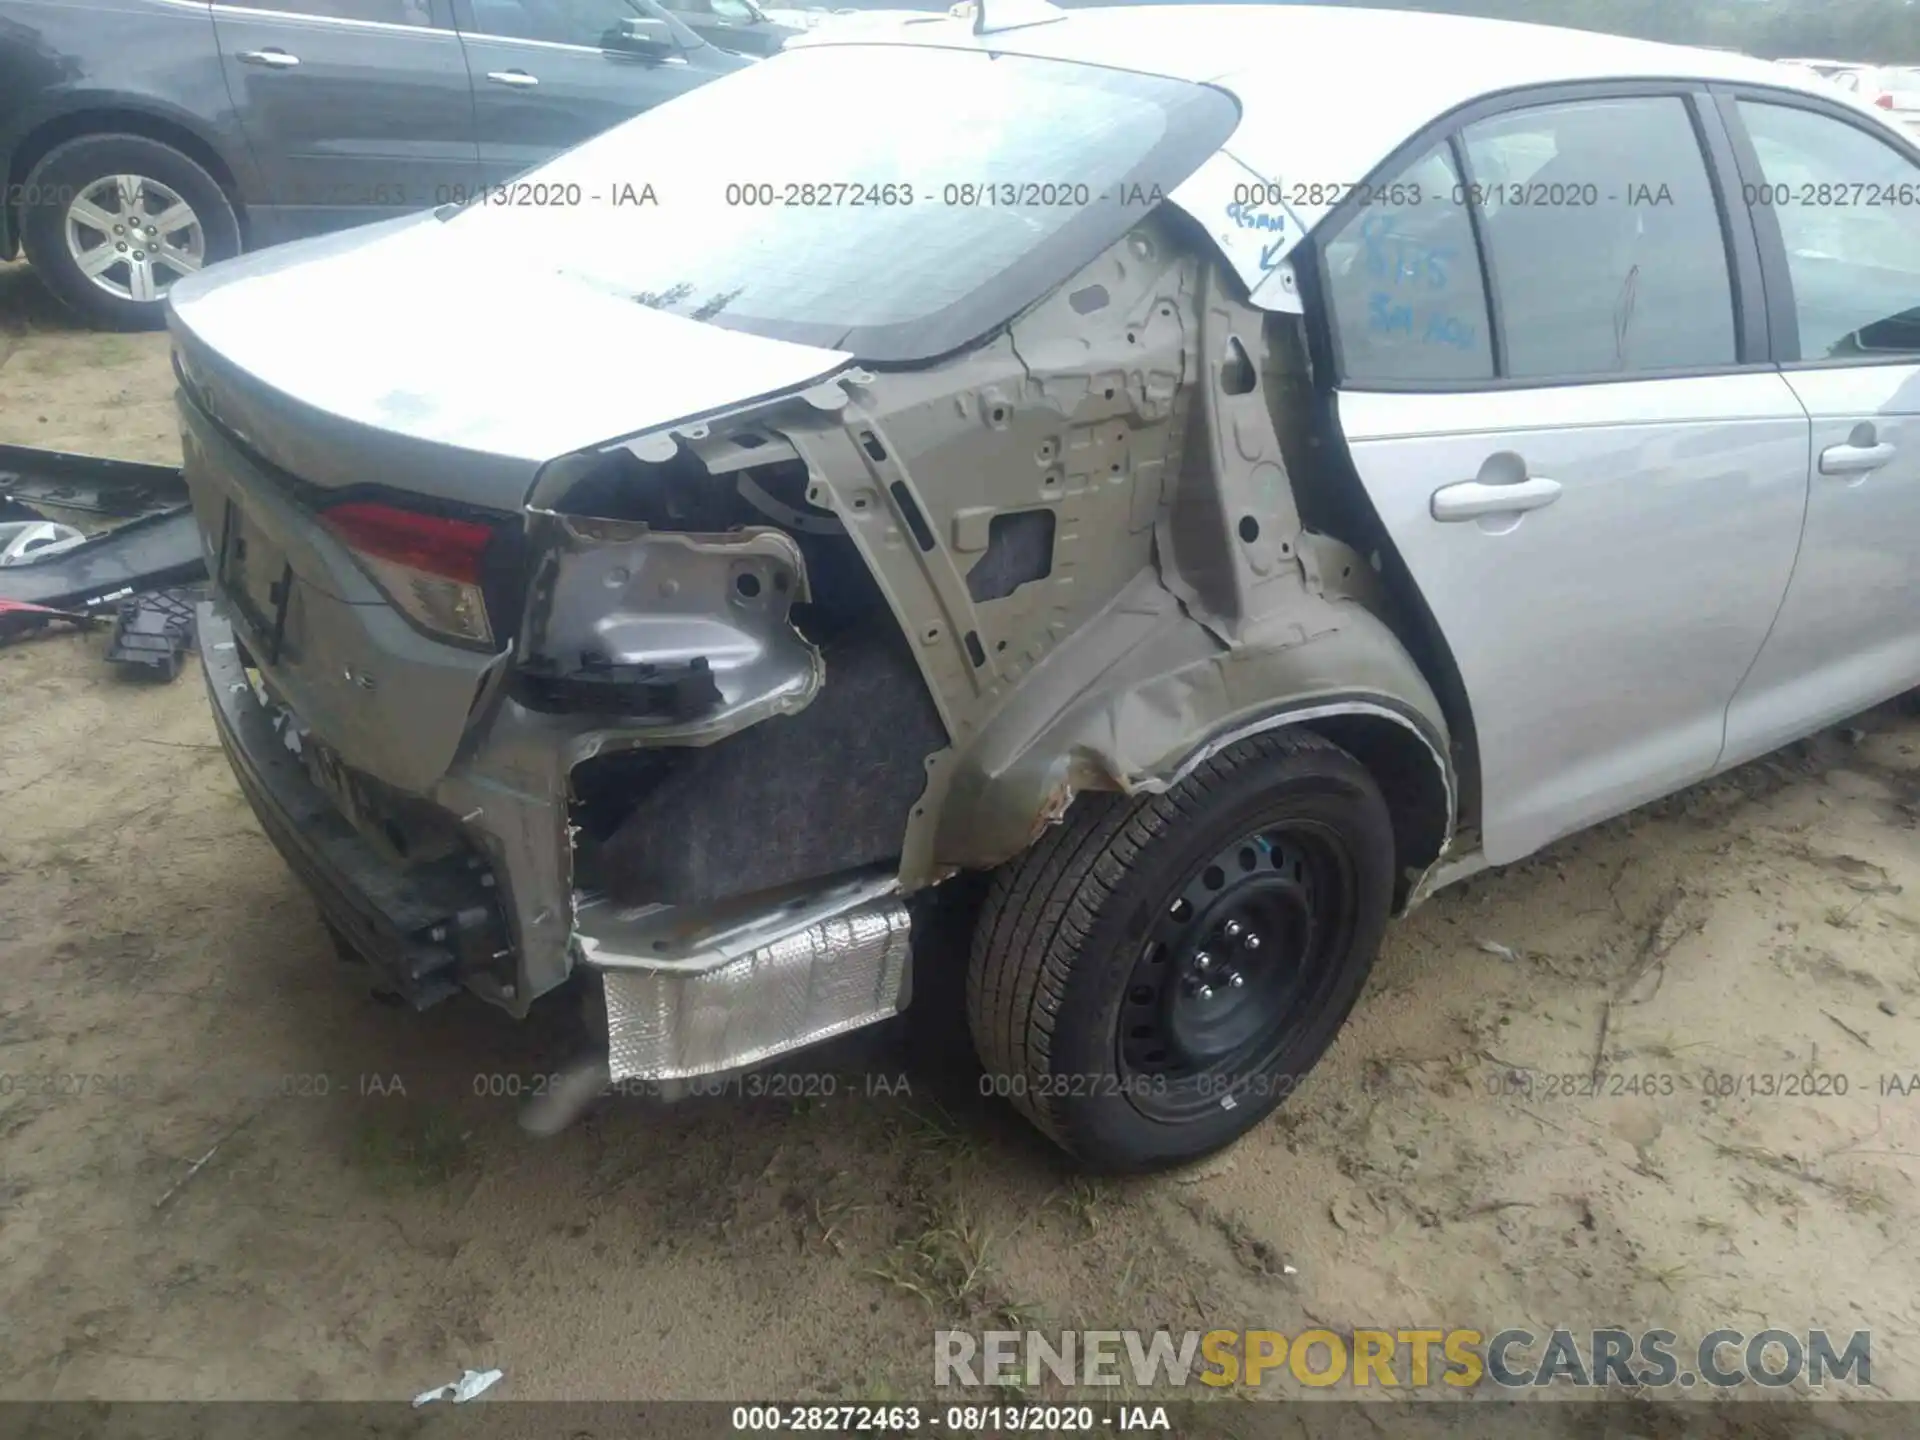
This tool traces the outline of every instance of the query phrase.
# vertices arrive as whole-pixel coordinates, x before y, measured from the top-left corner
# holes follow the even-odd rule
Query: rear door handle
[[[1829,447],[1822,451],[1819,458],[1820,473],[1831,476],[1862,475],[1883,467],[1892,460],[1896,452],[1895,445],[1884,442],[1870,445],[1842,444]]]
[[[1491,484],[1479,481],[1465,481],[1446,486],[1434,492],[1431,498],[1431,516],[1439,522],[1460,522],[1485,516],[1530,511],[1549,505],[1561,497],[1562,487],[1559,482],[1542,477],[1531,477],[1511,484]]]
[[[298,57],[278,48],[269,48],[261,50],[240,52],[237,58],[245,63],[279,69],[288,69],[296,67],[301,63]]]
[[[495,83],[520,88],[530,88],[538,85],[538,78],[524,71],[516,70],[489,72],[486,78]]]

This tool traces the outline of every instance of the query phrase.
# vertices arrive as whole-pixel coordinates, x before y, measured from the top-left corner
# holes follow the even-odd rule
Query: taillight
[[[493,528],[483,523],[416,512],[381,503],[356,501],[338,505],[321,512],[322,523],[348,547],[394,604],[425,628],[465,641],[491,645],[493,636],[481,583],[484,552],[494,536]]]
[[[1874,104],[1879,108],[1891,111],[1894,107],[1893,94],[1886,92],[1882,92],[1876,97]]]

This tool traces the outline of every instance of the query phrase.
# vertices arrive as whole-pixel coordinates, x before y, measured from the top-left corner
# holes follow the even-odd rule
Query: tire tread
[[[1053,1033],[1070,978],[1101,910],[1129,877],[1141,853],[1178,823],[1194,821],[1220,791],[1234,783],[1247,766],[1301,754],[1345,752],[1311,731],[1289,729],[1255,735],[1206,760],[1170,790],[1129,803],[1119,797],[1084,796],[1020,858],[996,871],[984,902],[968,967],[967,994],[970,1030],[984,1071],[1017,1079],[1008,1098],[1025,1117],[1064,1150],[1076,1151],[1057,1107],[1058,1094],[1048,1086]]]

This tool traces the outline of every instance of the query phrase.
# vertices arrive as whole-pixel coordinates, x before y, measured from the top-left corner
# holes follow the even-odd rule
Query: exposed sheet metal
[[[603,974],[609,1034],[609,1073],[612,1079],[672,1080],[738,1069],[892,1016],[902,1002],[910,948],[911,922],[904,904],[890,896],[849,904],[837,894],[838,910],[821,916],[818,898],[805,907],[811,923],[759,944],[752,941],[756,930],[772,933],[777,927],[766,917],[696,945],[667,964],[644,968],[608,968]]]
[[[532,513],[529,532],[541,565],[532,582],[524,663],[538,659],[552,666],[578,667],[581,663],[633,671],[651,668],[665,675],[696,662],[711,680],[711,701],[690,714],[675,709],[649,715],[612,706],[603,711],[651,742],[712,740],[772,716],[803,709],[820,689],[824,669],[817,649],[799,635],[788,619],[792,606],[808,600],[805,563],[792,537],[769,527],[712,536],[653,530],[643,524]]]

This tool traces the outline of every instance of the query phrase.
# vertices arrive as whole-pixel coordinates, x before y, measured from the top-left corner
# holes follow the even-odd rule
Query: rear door
[[[1842,107],[1772,92],[1729,92],[1722,102],[1739,148],[1771,296],[1778,295],[1779,346],[1786,380],[1812,417],[1812,473],[1804,540],[1781,614],[1729,717],[1730,759],[1749,757],[1920,684],[1920,153]]]
[[[254,209],[255,242],[287,239],[387,218],[445,202],[477,179],[473,105],[463,52],[443,0],[218,0],[212,7],[227,87],[264,182],[266,202]]]
[[[1809,421],[1786,381],[1767,363],[1752,232],[1729,218],[1708,154],[1730,169],[1726,137],[1706,96],[1676,85],[1571,87],[1482,103],[1453,134],[1414,142],[1405,167],[1382,172],[1392,201],[1330,216],[1317,247],[1344,438],[1365,492],[1450,646],[1472,710],[1482,777],[1482,849],[1497,864],[1710,773],[1721,753],[1727,707],[1766,635],[1790,576],[1807,488]]]
[[[702,42],[649,0],[454,0],[473,88],[481,170],[486,184],[497,184],[712,77],[712,71],[690,62],[686,47],[662,55],[623,50],[618,39],[623,21],[654,18],[694,49]],[[645,176],[609,178],[610,183],[643,183]]]

